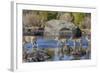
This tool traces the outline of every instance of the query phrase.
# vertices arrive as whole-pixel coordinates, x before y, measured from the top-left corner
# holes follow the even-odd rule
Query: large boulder
[[[59,36],[59,34],[60,30],[64,28],[65,30],[65,28],[68,29],[69,32],[71,30],[72,32],[72,29],[76,27],[73,23],[65,21],[66,20],[49,20],[51,21],[47,21],[46,24],[45,28],[44,29],[44,35],[45,37],[49,37],[49,35],[51,39],[51,35],[54,39],[53,35],[54,36]]]

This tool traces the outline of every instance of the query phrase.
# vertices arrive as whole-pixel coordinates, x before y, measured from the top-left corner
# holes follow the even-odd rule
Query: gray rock
[[[76,27],[73,23],[62,20],[51,20],[47,22],[46,21],[46,25],[44,30],[45,30],[44,36],[47,37],[45,36],[50,36],[54,35],[55,36],[59,36],[59,32],[62,28],[66,28],[70,30],[74,29],[72,28],[76,28]]]

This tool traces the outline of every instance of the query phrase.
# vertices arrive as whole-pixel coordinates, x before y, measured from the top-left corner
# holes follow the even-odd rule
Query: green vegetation
[[[84,21],[85,13],[75,13],[77,12],[71,14],[74,16],[74,24],[79,25],[81,21],[82,23],[83,19]]]
[[[86,20],[87,18],[91,19],[91,14],[89,13],[73,12],[62,12],[48,11],[37,11],[27,10],[23,10],[23,17],[28,19],[22,21],[26,23],[28,22],[30,24],[31,23],[33,25],[39,25],[37,24],[42,25],[46,24],[44,23],[46,22],[53,19],[58,19],[59,21],[60,17],[64,17],[61,19],[67,20],[65,21],[71,20],[71,23],[72,21],[75,25],[80,27],[81,28],[88,27],[86,26],[90,27],[90,22],[88,25],[88,21],[90,20]],[[28,20],[29,18],[29,22]],[[24,17],[25,16],[27,17]]]

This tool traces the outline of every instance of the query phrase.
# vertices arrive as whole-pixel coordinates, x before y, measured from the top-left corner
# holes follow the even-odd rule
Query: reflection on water
[[[61,57],[55,56],[54,57],[52,60],[56,61],[63,60],[73,60],[74,58],[74,56],[66,55],[65,55]]]
[[[59,61],[63,60],[61,61],[68,60],[76,60],[89,59],[91,58],[90,51],[90,47],[89,43],[90,44],[86,38],[82,37],[83,38],[77,39],[61,40],[55,40],[49,39],[39,38],[32,42],[28,43],[24,43],[23,48],[24,48],[23,51],[23,61],[26,62],[34,62],[49,61]]]

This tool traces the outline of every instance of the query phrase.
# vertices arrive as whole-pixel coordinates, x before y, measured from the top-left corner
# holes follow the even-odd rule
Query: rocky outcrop
[[[62,28],[65,28],[71,30],[76,27],[73,23],[62,20],[51,20],[47,22],[46,21],[46,25],[44,29],[44,36],[46,37],[47,36],[51,36],[49,37],[54,36],[59,36],[59,33]]]

